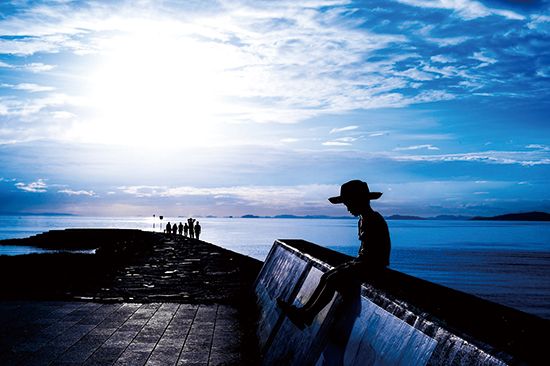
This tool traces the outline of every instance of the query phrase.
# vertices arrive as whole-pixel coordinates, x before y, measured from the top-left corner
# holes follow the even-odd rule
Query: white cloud
[[[442,76],[446,78],[454,77],[459,76],[466,78],[468,78],[469,77],[465,69],[459,69],[453,66],[449,66],[441,67],[441,68],[429,65],[423,66],[423,70],[428,72],[440,74]]]
[[[46,36],[39,38],[31,37],[21,40],[12,40],[0,39],[0,53],[5,54],[12,54],[18,56],[29,56],[38,53],[56,53],[60,51],[63,42],[68,40],[64,36],[63,40],[59,39],[55,40],[50,37]]]
[[[436,77],[433,74],[427,73],[416,68],[412,68],[401,72],[397,72],[394,74],[398,75],[403,76],[410,78],[414,80],[423,81],[427,81],[432,80]]]
[[[86,195],[96,197],[98,197],[94,191],[92,190],[88,191],[84,190],[80,190],[76,191],[69,189],[65,189],[63,190],[59,190],[58,193],[64,193],[70,195]]]
[[[328,146],[348,146],[352,144],[350,143],[357,140],[357,138],[351,137],[341,137],[328,142],[325,142],[321,145]]]
[[[39,179],[38,181],[26,184],[24,183],[16,183],[15,186],[19,189],[29,192],[41,193],[46,192],[46,188],[48,188],[48,186],[45,179]]]
[[[496,59],[489,57],[485,55],[486,51],[487,50],[483,50],[479,52],[476,52],[469,58],[477,60],[481,62],[482,63],[476,67],[478,68],[483,67],[499,62]]]
[[[30,83],[22,83],[17,85],[3,84],[0,85],[1,87],[10,88],[17,90],[25,90],[31,92],[51,91],[56,89],[53,87],[48,87]]]
[[[550,24],[550,16],[546,15],[536,14],[531,14],[530,19],[531,17],[531,22],[528,23],[527,26],[530,29],[534,29],[547,30],[548,24]]]
[[[423,149],[434,150],[438,150],[440,149],[431,145],[415,145],[417,146],[403,147],[404,148],[399,147],[394,149],[396,151],[414,150]]]
[[[345,126],[347,127],[337,128],[333,128],[330,132],[330,133],[334,133],[338,132],[354,130],[358,128],[358,126]]]
[[[470,37],[460,36],[456,36],[458,37],[437,38],[429,37],[424,39],[427,41],[435,44],[441,47],[455,46],[471,39]]]
[[[63,94],[51,94],[45,98],[21,100],[10,97],[0,97],[0,115],[11,116],[27,116],[36,114],[47,107],[59,106],[69,102],[70,98]]]
[[[405,155],[393,156],[390,158],[399,161],[419,161],[442,162],[473,162],[493,164],[530,166],[550,165],[550,157],[547,153],[539,154],[531,152],[509,151],[490,151],[488,152],[469,153],[461,154],[435,155]]]
[[[433,9],[446,9],[451,10],[459,17],[465,20],[470,20],[485,17],[491,15],[496,15],[504,17],[508,19],[521,20],[525,18],[524,16],[512,11],[499,9],[489,8],[480,2],[472,0],[394,0],[396,1],[405,4],[422,8]]]
[[[56,66],[50,65],[46,65],[42,63],[31,63],[29,64],[24,64],[23,69],[27,70],[34,73],[38,73],[51,70]]]
[[[281,186],[244,186],[209,188],[199,188],[188,186],[178,187],[156,186],[136,186],[120,187],[124,193],[139,197],[170,197],[174,198],[191,197],[199,197],[214,199],[218,204],[222,204],[226,202],[239,202],[239,206],[257,206],[261,205],[273,207],[281,207],[286,208],[301,205],[324,203],[327,197],[338,191],[339,188],[331,185],[315,185]]]
[[[441,55],[436,55],[431,57],[430,60],[434,62],[443,63],[453,63],[458,61],[454,58],[446,55],[443,55],[439,54]]]
[[[72,113],[67,111],[54,111],[52,114],[54,118],[66,119],[69,118],[75,117],[75,114]]]
[[[3,62],[0,62],[0,67],[28,71],[34,73],[40,73],[40,72],[52,70],[55,67],[52,65],[46,65],[42,63],[35,63],[25,64],[21,66],[19,65],[14,65]]]
[[[350,146],[351,144],[347,142],[335,141],[328,141],[330,142],[326,142],[322,143],[322,145],[327,146]]]
[[[531,144],[527,146],[526,147],[526,148],[531,149],[537,149],[543,151],[550,151],[550,146],[546,145],[538,144]]]

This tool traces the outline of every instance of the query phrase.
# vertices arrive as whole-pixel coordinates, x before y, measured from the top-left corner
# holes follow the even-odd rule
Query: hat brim
[[[332,197],[328,199],[331,203],[336,204],[343,203],[347,201],[349,201],[349,199],[346,199],[341,196],[335,196],[337,197]],[[369,200],[375,200],[381,197],[383,193],[379,192],[369,192],[368,197]]]

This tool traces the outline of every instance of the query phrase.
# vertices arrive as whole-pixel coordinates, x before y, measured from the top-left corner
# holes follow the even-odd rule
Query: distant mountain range
[[[275,218],[296,219],[346,219],[355,218],[352,216],[343,216],[337,217],[322,215],[315,215],[299,216],[286,214],[273,216],[258,216],[249,214],[247,215],[243,215],[242,218]]]
[[[392,215],[384,218],[388,220],[455,220],[490,221],[543,221],[550,222],[550,214],[545,212],[536,212],[519,213],[507,214],[489,217],[453,215],[440,215],[433,217],[423,217],[408,215]],[[263,218],[306,219],[356,219],[352,216],[341,216],[313,215],[299,216],[287,214],[272,216],[260,216],[250,214],[241,216],[241,218]],[[30,213],[0,212],[0,216],[8,215],[9,216],[77,216],[77,215],[62,213],[42,213],[38,214]],[[207,218],[216,218],[216,216],[208,215]],[[193,216],[196,218],[204,218],[201,216]],[[228,218],[233,218],[233,216],[229,216]]]
[[[550,221],[550,214],[543,212],[530,212],[526,213],[522,213],[508,214],[490,217],[483,217],[477,216],[477,217],[457,215],[440,215],[433,217],[423,217],[407,215],[392,215],[384,218],[388,220],[453,220],[494,221]],[[242,216],[242,218],[277,218],[300,219],[353,219],[353,216],[349,216],[335,217],[323,215],[312,215],[302,216],[288,215],[266,216],[249,215]]]
[[[417,216],[401,215],[394,215],[386,217],[386,219],[391,220],[468,220],[474,218],[471,216],[467,216],[443,215],[439,215],[434,217],[430,217],[426,218]]]
[[[529,213],[524,213],[508,214],[490,217],[475,217],[470,220],[483,221],[550,221],[550,214],[543,212],[527,212]]]

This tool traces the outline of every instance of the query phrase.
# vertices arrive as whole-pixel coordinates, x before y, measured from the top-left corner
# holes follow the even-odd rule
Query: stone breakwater
[[[249,291],[262,265],[260,261],[216,246],[202,241],[185,238],[168,238],[162,234],[137,230],[97,229],[70,229],[48,232],[31,238],[0,241],[1,245],[22,245],[61,250],[97,249],[96,254],[61,253],[24,255],[11,257],[0,256],[0,278],[7,279],[0,293],[0,300],[76,300],[110,302],[144,302],[167,301],[194,304],[230,304],[242,302],[242,297],[249,295]]]

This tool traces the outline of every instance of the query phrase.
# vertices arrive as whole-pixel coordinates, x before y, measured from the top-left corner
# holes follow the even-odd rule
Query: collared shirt
[[[356,260],[371,266],[382,267],[388,267],[390,263],[391,242],[387,224],[382,215],[377,212],[373,211],[365,216],[361,216],[358,223],[358,229],[359,239],[361,242],[361,246]]]

